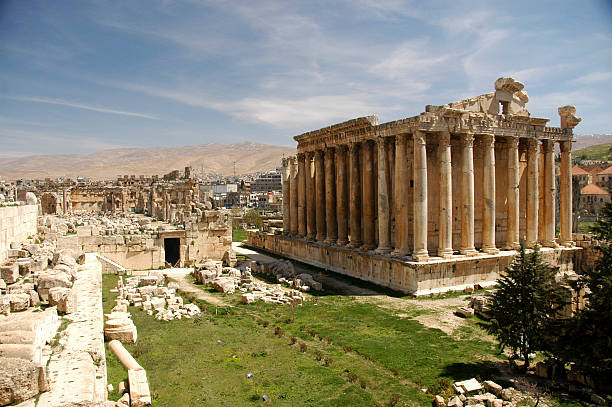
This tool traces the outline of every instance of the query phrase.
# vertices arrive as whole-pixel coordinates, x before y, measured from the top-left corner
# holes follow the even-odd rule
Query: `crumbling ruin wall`
[[[28,237],[37,233],[37,217],[38,209],[37,205],[23,205],[19,206],[0,207],[0,264],[8,259],[8,252],[11,242],[21,242]]]
[[[231,249],[232,241],[232,228],[230,212],[221,210],[208,210],[202,212],[202,217],[196,222],[187,223],[186,228],[186,249],[184,258],[186,264],[191,265],[206,259],[221,260],[226,252]]]

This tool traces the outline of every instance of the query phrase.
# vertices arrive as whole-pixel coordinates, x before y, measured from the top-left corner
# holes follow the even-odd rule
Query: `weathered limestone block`
[[[48,299],[48,294],[50,289],[56,287],[61,287],[68,288],[72,287],[72,282],[70,276],[63,272],[58,270],[53,272],[52,272],[41,275],[38,280],[38,286],[37,290],[39,295],[42,300],[47,301]]]
[[[158,277],[156,276],[143,276],[141,277],[140,278],[140,286],[154,286],[158,284]]]
[[[19,276],[19,265],[16,263],[11,263],[11,264],[0,266],[0,277],[8,284],[12,284],[16,282]]]
[[[492,381],[488,380],[483,382],[483,385],[486,391],[497,395],[500,396],[502,391],[502,386]]]
[[[57,311],[67,314],[73,313],[77,311],[77,297],[75,293],[71,289],[63,287],[55,287],[49,290],[49,304],[52,306],[57,306]]]
[[[0,357],[0,406],[17,403],[27,400],[37,395],[40,391],[44,391],[48,389],[47,378],[43,367],[32,362],[17,358],[7,357]]]
[[[0,315],[4,315],[7,316],[10,314],[11,308],[10,300],[4,295],[0,295]]]
[[[151,396],[145,370],[139,370],[129,369],[128,373],[130,400],[130,407],[141,407],[151,405]]]
[[[448,401],[447,407],[463,407],[463,403],[459,397],[456,396],[452,398]]]
[[[7,287],[6,282],[2,279],[0,277],[0,293],[4,292],[5,290],[6,292]]]
[[[42,345],[39,338],[37,338],[36,332],[32,331],[24,330],[16,330],[14,331],[0,332],[0,344],[38,344]]]
[[[76,267],[76,262],[75,258],[77,257],[72,250],[68,249],[62,249],[54,254],[52,263],[54,266],[59,264],[63,264],[72,267]]]
[[[33,273],[38,273],[42,271],[47,267],[48,263],[48,259],[45,257],[40,256],[36,256],[31,259],[30,267],[30,271]]]
[[[434,405],[437,407],[446,407],[446,405],[445,401],[443,397],[439,395],[436,395],[434,401]]]
[[[17,259],[16,264],[18,265],[19,271],[20,276],[24,276],[28,275],[31,271],[31,266],[32,260],[29,258],[19,258],[21,259]]]
[[[30,298],[29,294],[23,293],[12,293],[5,296],[8,300],[10,304],[10,312],[16,312],[25,311],[29,307],[30,303]]]
[[[109,340],[119,340],[120,342],[135,343],[137,339],[137,329],[133,322],[130,318],[128,313],[113,313],[111,314],[107,314],[108,320],[105,322],[104,331],[105,338]]]
[[[216,291],[230,294],[234,293],[235,289],[235,283],[234,279],[225,277],[221,277],[216,279],[211,282],[211,285]]]
[[[12,358],[16,358],[25,360],[30,361],[37,365],[42,365],[42,348],[35,344],[0,344],[0,357]]]

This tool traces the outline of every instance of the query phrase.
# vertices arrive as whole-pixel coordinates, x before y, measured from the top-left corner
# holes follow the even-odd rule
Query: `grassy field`
[[[235,242],[241,242],[245,240],[246,240],[247,236],[246,235],[246,230],[241,228],[234,228],[232,231],[232,241]]]
[[[598,159],[606,161],[612,159],[612,143],[606,143],[604,144],[594,145],[581,149],[573,151],[572,154],[575,157],[579,159]]]
[[[233,307],[214,307],[199,300],[199,305],[204,311],[199,318],[165,322],[156,320],[139,309],[131,307],[132,317],[138,329],[138,343],[124,345],[146,370],[152,393],[154,406],[226,406],[261,405],[265,394],[274,406],[430,406],[432,396],[419,390],[424,387],[436,392],[448,387],[450,381],[475,377],[487,379],[496,371],[502,358],[484,333],[483,322],[477,318],[471,318],[450,337],[439,330],[425,327],[412,318],[426,312],[409,305],[402,309],[400,318],[397,312],[354,297],[331,295],[314,297],[295,310],[295,323],[290,307],[261,303],[238,305],[238,295],[224,297]],[[107,351],[108,382],[117,388],[119,381],[128,379],[126,372],[111,352]],[[104,311],[109,312],[115,295],[108,292],[115,285],[117,277],[106,274],[103,278]],[[116,400],[120,395],[112,392],[109,397]]]

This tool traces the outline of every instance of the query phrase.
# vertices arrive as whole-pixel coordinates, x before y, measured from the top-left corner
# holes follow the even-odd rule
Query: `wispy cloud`
[[[148,114],[114,109],[103,107],[87,105],[85,104],[67,101],[60,99],[41,97],[20,96],[10,95],[0,95],[0,98],[17,101],[39,103],[64,106],[80,109],[104,113],[111,114],[134,117],[149,119],[154,120],[159,120],[158,117]]]
[[[588,84],[612,81],[612,71],[608,71],[606,72],[594,72],[578,77],[573,81],[580,84]]]

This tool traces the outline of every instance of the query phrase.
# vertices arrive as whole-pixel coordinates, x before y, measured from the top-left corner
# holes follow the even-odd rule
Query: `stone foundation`
[[[16,206],[0,207],[0,264],[4,262],[8,259],[8,251],[12,242],[21,242],[31,235],[36,235],[37,231],[37,219],[38,209],[37,205],[22,205]]]
[[[517,252],[513,251],[502,251],[498,254],[492,255],[482,254],[475,257],[454,256],[450,259],[431,257],[427,262],[415,262],[378,254],[370,251],[363,251],[319,243],[291,237],[248,231],[247,236],[247,245],[341,274],[350,276],[404,293],[419,296],[461,289],[478,284],[482,286],[493,285],[505,267],[509,265]],[[573,271],[582,249],[575,247],[571,248],[542,248],[541,253],[545,261],[559,268],[559,271]]]

